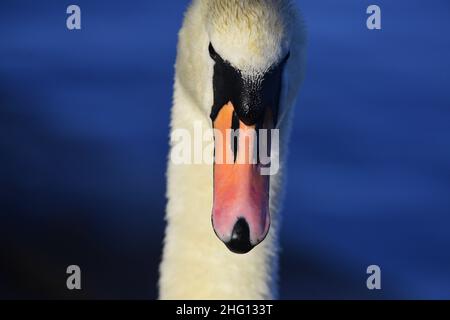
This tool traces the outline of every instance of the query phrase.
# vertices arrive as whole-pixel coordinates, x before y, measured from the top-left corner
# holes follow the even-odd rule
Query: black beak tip
[[[235,253],[240,254],[244,254],[250,252],[254,246],[251,244],[250,237],[250,230],[248,224],[244,218],[239,218],[233,228],[231,239],[225,243],[229,250]]]

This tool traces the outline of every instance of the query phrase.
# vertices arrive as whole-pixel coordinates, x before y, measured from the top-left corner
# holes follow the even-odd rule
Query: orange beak
[[[208,50],[214,62],[213,82],[214,98],[210,116],[213,122],[215,150],[214,167],[214,184],[212,218],[213,227],[216,234],[233,253],[247,253],[264,239],[268,232],[270,224],[269,199],[270,178],[267,174],[267,164],[270,168],[270,174],[276,174],[272,170],[273,166],[277,169],[278,162],[274,151],[274,158],[271,157],[271,144],[276,147],[276,140],[270,142],[273,132],[277,138],[277,130],[267,134],[268,130],[273,129],[278,120],[278,115],[282,86],[282,77],[284,66],[289,57],[289,52],[285,57],[265,71],[257,74],[246,74],[237,69],[228,61],[220,56],[210,42]]]
[[[261,167],[257,156],[258,144],[258,134],[254,125],[247,125],[237,118],[232,102],[228,102],[219,112],[213,123],[215,131],[214,194],[212,214],[212,222],[215,233],[227,246],[230,250],[236,253],[246,253],[263,240],[267,234],[270,226],[269,193],[270,179],[268,175],[262,175],[260,171]],[[262,125],[267,129],[273,127],[271,113],[267,111]],[[232,129],[232,121],[239,128],[238,132]],[[270,151],[270,141],[268,145]]]

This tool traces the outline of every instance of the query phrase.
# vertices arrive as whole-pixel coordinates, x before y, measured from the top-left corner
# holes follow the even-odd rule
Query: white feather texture
[[[186,129],[192,132],[194,121],[201,124],[205,130],[211,128],[210,111],[213,104],[213,61],[207,52],[210,41],[221,56],[244,73],[250,74],[263,72],[290,52],[290,57],[284,69],[279,121],[280,137],[280,169],[277,175],[270,177],[270,206],[272,221],[269,233],[264,241],[247,254],[241,255],[230,252],[214,233],[211,223],[211,215],[213,195],[213,166],[206,164],[175,165],[169,159],[167,177],[167,196],[168,200],[166,216],[167,225],[159,281],[160,299],[269,299],[277,297],[278,237],[283,166],[292,115],[292,110],[304,72],[305,46],[305,33],[299,13],[289,0],[194,0],[187,11],[179,37],[171,125],[171,130]],[[205,145],[212,142],[206,140]]]

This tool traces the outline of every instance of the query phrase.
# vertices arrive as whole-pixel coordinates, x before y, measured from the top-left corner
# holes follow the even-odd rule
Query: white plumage
[[[284,69],[279,121],[280,137],[280,172],[270,179],[270,205],[272,224],[267,238],[249,253],[241,255],[230,252],[215,235],[211,226],[211,215],[213,192],[213,166],[207,164],[175,165],[169,159],[167,177],[167,196],[168,200],[166,217],[167,223],[159,285],[161,299],[268,299],[277,297],[278,233],[283,166],[292,115],[292,109],[304,72],[305,46],[305,33],[299,14],[290,0],[194,0],[187,11],[179,37],[171,125],[171,130],[182,128],[192,131],[194,121],[201,123],[204,129],[211,128],[210,112],[213,101],[212,75],[214,63],[207,52],[210,41],[218,53],[244,74],[252,74],[265,71],[289,52],[290,57]]]

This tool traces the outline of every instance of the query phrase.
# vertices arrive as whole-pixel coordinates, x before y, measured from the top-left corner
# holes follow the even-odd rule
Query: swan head
[[[206,28],[209,39],[216,52],[245,76],[261,75],[288,54],[290,45],[292,27],[295,20],[295,10],[293,10],[291,1],[283,0],[207,0],[206,5]]]
[[[215,233],[233,253],[247,253],[264,239],[268,233],[270,224],[269,196],[270,176],[262,173],[261,168],[260,147],[264,144],[270,158],[270,134],[263,130],[277,129],[284,67],[289,58],[293,12],[290,1],[284,0],[210,0],[206,2],[207,8],[206,28],[209,39],[208,51],[210,60],[213,64],[212,86],[214,93],[214,100],[209,113],[215,132],[214,194],[212,214],[212,222]],[[261,132],[266,133],[263,140]],[[231,160],[227,155],[231,153]]]

